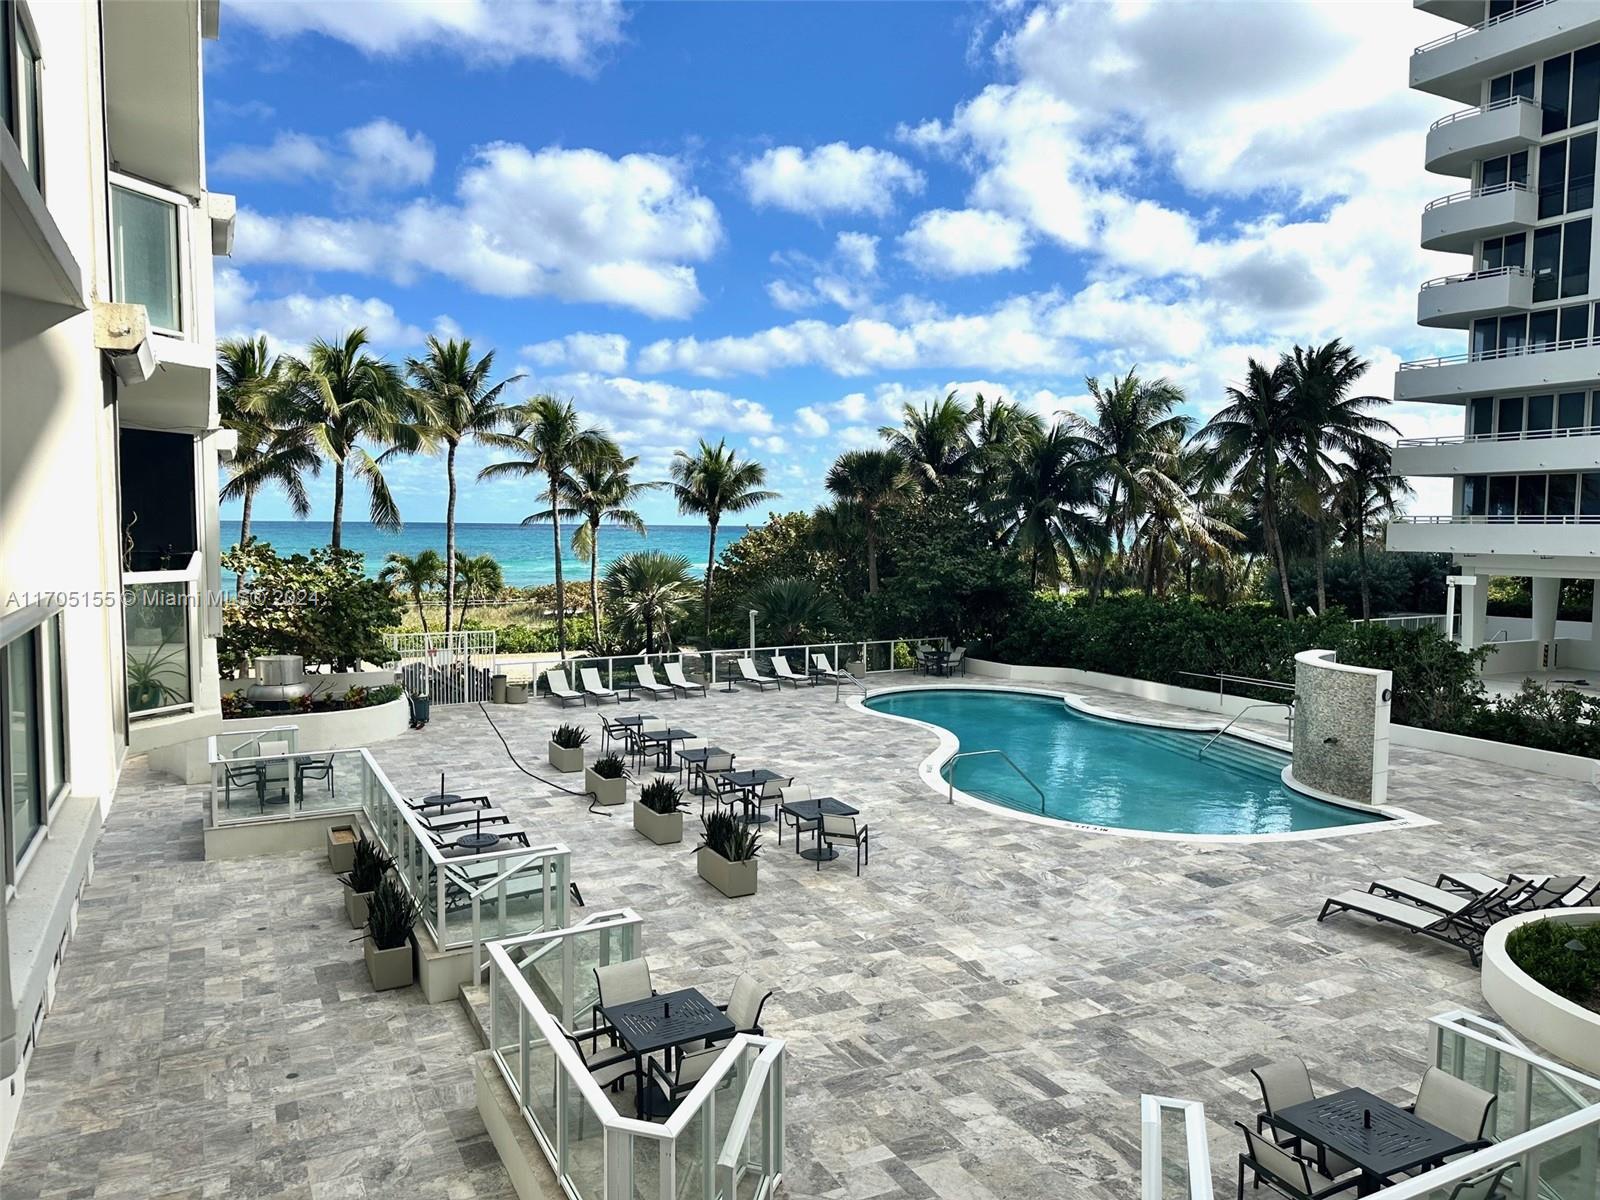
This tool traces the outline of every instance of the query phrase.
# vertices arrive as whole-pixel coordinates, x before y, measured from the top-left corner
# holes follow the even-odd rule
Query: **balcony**
[[[1482,20],[1485,14],[1485,5],[1482,0],[1412,0],[1415,9],[1464,25],[1470,26]]]
[[[1520,267],[1505,267],[1439,278],[1425,282],[1419,291],[1417,323],[1425,327],[1469,329],[1473,320],[1528,309],[1532,302],[1532,276]]]
[[[1453,514],[1449,515],[1408,515],[1393,519],[1388,528],[1386,547],[1392,551],[1451,554],[1467,556],[1490,555],[1515,556],[1522,558],[1574,558],[1590,564],[1600,563],[1600,515],[1560,516],[1474,516]]]
[[[1448,34],[1416,48],[1410,58],[1410,87],[1466,104],[1480,100],[1482,80],[1545,58],[1583,47],[1600,37],[1600,6],[1586,0],[1535,0],[1532,4]]]
[[[1394,379],[1394,401],[1460,403],[1473,396],[1494,393],[1515,394],[1521,392],[1570,390],[1600,382],[1600,338],[1584,338],[1477,353],[1432,358],[1401,363]]]
[[[1421,220],[1421,246],[1425,249],[1469,254],[1480,239],[1532,229],[1537,219],[1537,194],[1521,181],[1474,188],[1438,198],[1425,207]]]
[[[1425,168],[1434,173],[1471,178],[1475,161],[1513,153],[1538,143],[1541,137],[1542,106],[1530,98],[1515,96],[1495,103],[1466,109],[1445,116],[1431,126],[1426,139]]]
[[[1600,425],[1564,429],[1455,437],[1400,439],[1393,452],[1393,470],[1397,475],[1435,477],[1481,474],[1541,473],[1592,469],[1600,459]]]
[[[145,179],[155,181],[197,198],[204,184],[201,40],[217,37],[218,0],[169,0],[163,3],[116,3],[102,6],[107,135],[111,157],[120,168]]]

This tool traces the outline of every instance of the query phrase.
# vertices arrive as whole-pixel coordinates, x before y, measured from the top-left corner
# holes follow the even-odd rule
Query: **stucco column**
[[[1532,638],[1538,642],[1551,642],[1555,640],[1561,582],[1560,578],[1535,576],[1532,580]]]
[[[1471,583],[1464,582],[1460,589],[1461,629],[1461,647],[1469,649],[1482,645],[1486,636],[1488,585],[1489,576],[1475,575],[1470,577]]]

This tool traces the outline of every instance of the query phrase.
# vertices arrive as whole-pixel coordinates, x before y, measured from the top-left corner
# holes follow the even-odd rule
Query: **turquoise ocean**
[[[500,563],[507,586],[529,586],[554,582],[554,559],[550,526],[491,523],[457,523],[457,549],[469,555],[489,554]],[[624,529],[603,526],[600,536],[601,570],[615,557],[644,549],[684,555],[695,575],[703,575],[708,545],[708,529],[702,525],[650,525],[644,537]],[[363,553],[366,575],[375,577],[389,552],[413,555],[429,547],[443,555],[445,540],[444,523],[408,522],[400,531],[386,532],[365,523],[345,522],[343,534],[345,548]],[[311,521],[252,521],[252,537],[271,544],[280,555],[303,553],[328,544],[331,534],[331,522]],[[570,551],[570,527],[563,526],[563,574],[569,579],[588,573],[588,565]],[[718,552],[745,532],[747,527],[724,525],[718,531]],[[224,519],[220,525],[224,546],[238,542],[239,521]]]

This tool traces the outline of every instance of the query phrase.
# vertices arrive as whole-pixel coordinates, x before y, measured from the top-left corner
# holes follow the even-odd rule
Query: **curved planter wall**
[[[1481,987],[1485,999],[1507,1025],[1563,1061],[1591,1073],[1600,1073],[1600,1015],[1563,998],[1535,981],[1512,962],[1505,948],[1508,934],[1523,925],[1543,918],[1574,925],[1600,922],[1600,908],[1583,908],[1553,912],[1538,912],[1519,915],[1496,923],[1486,935],[1482,962]]]

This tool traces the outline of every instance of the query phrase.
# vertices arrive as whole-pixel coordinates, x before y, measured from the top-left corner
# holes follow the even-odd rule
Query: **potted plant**
[[[330,864],[336,875],[351,871],[353,867],[355,849],[360,839],[358,832],[353,825],[333,825],[326,830],[326,848]]]
[[[418,915],[417,907],[400,882],[392,876],[385,875],[370,898],[367,918],[364,952],[369,976],[375,990],[387,990],[409,986],[414,980],[413,950],[410,941],[412,930]]]
[[[583,769],[583,747],[589,739],[588,732],[579,726],[568,723],[564,723],[555,729],[550,736],[548,748],[548,761],[558,772],[575,773]]]
[[[613,752],[598,759],[592,766],[585,768],[585,788],[595,796],[595,803],[605,805],[619,805],[625,801],[627,778],[622,758]]]
[[[184,682],[184,675],[174,664],[175,655],[170,652],[164,655],[159,647],[142,656],[131,653],[126,658],[126,681],[129,710],[137,712],[177,703],[185,698],[182,692],[176,685]]]
[[[371,896],[394,863],[377,844],[362,836],[351,849],[351,868],[339,877],[346,888],[345,904],[351,928],[359,928],[366,924]]]
[[[643,787],[633,806],[633,823],[635,830],[659,845],[676,844],[682,842],[684,805],[681,790],[670,778],[657,777]]]
[[[728,898],[754,895],[757,883],[757,855],[759,851],[760,836],[745,820],[728,813],[717,812],[701,819],[704,829],[702,842],[697,848],[698,874]]]

